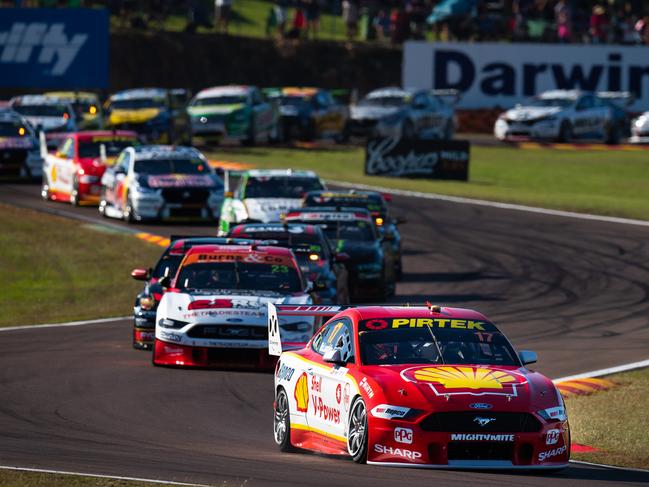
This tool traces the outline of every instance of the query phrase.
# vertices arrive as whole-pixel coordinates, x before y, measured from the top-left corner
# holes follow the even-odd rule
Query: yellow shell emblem
[[[307,412],[309,399],[308,384],[308,379],[306,373],[303,373],[298,379],[296,383],[294,394],[296,400],[297,406],[297,410],[301,412]]]
[[[503,389],[503,385],[516,384],[517,381],[515,377],[503,371],[484,368],[443,366],[441,367],[422,368],[414,372],[414,379],[424,382],[433,382],[442,385],[447,389]]]

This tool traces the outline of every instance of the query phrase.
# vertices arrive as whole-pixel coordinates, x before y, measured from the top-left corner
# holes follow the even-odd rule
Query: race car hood
[[[228,105],[218,105],[196,106],[188,107],[188,113],[192,116],[220,115],[224,115],[232,113],[241,109],[245,108],[246,104],[232,104]]]
[[[29,137],[0,137],[0,150],[13,149],[31,149],[35,147],[34,141]]]
[[[404,405],[404,397],[408,398],[407,402],[413,408],[436,411],[453,410],[473,410],[477,413],[501,410],[536,411],[557,406],[559,401],[555,387],[550,380],[538,373],[513,366],[466,365],[393,365],[389,366],[372,366],[372,377],[386,394],[386,399],[396,405]],[[406,395],[399,393],[399,389],[405,389]]]
[[[162,111],[160,108],[144,108],[140,109],[115,109],[111,111],[108,121],[108,125],[116,125],[126,123],[132,123],[136,124],[140,123],[144,123],[157,117]]]
[[[510,110],[505,113],[505,117],[509,120],[514,121],[524,121],[533,120],[557,114],[562,111],[562,107],[529,107],[521,106]]]
[[[161,175],[142,175],[138,177],[138,181],[141,186],[148,187],[153,189],[164,188],[212,188],[216,187],[216,182],[214,178],[207,174],[163,174]]]
[[[281,215],[289,210],[300,207],[302,200],[290,198],[245,198],[243,202],[247,210],[249,219],[258,221],[264,223],[279,221]]]
[[[345,240],[336,240],[335,247],[337,253],[347,253],[350,257],[350,264],[353,266],[357,264],[370,263],[381,263],[381,257],[379,254],[379,247],[377,243],[372,241],[364,242]]]
[[[197,326],[208,324],[213,325],[235,325],[239,327],[254,327],[259,330],[267,330],[267,303],[282,304],[311,304],[312,298],[307,294],[303,293],[287,295],[274,292],[253,290],[214,290],[213,293],[190,294],[186,293],[165,293],[160,303],[157,312],[157,323],[162,317],[174,319],[184,324],[181,331],[186,332]],[[299,317],[281,317],[280,322],[280,328],[282,341],[303,343],[308,341],[313,333],[314,318],[308,317]],[[267,346],[264,340],[260,345]]]
[[[23,118],[25,118],[34,128],[38,130],[42,130],[46,132],[50,131],[54,131],[65,127],[67,123],[67,119],[63,117],[54,116],[40,117],[31,116],[27,116]]]
[[[391,107],[369,106],[352,106],[350,110],[350,115],[352,119],[366,119],[377,120],[384,117],[394,114],[402,109],[399,107]]]

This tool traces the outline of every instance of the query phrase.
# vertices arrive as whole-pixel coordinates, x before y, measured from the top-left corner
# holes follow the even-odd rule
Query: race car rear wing
[[[333,305],[275,305],[268,302],[268,339],[269,355],[280,356],[282,352],[282,346],[279,325],[279,316],[296,316],[313,317],[330,318],[342,311],[353,306]]]

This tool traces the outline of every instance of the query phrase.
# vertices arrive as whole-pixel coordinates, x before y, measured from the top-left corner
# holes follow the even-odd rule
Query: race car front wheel
[[[288,398],[284,389],[280,388],[278,391],[275,401],[274,416],[274,438],[281,451],[287,452],[294,450],[290,442],[290,415]]]
[[[348,430],[349,432],[347,442],[348,451],[353,460],[358,463],[365,463],[367,459],[368,445],[367,412],[364,401],[361,397],[357,397],[353,403],[350,412]]]

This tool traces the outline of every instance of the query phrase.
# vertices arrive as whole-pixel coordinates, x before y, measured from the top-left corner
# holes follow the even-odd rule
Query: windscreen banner
[[[468,177],[470,153],[470,145],[469,141],[451,140],[430,140],[408,139],[393,137],[368,139],[366,147],[365,174],[380,176],[441,179],[447,179],[467,181]]]
[[[107,9],[63,8],[57,9],[16,8],[1,8],[0,13],[0,88],[74,89],[106,88],[108,83],[109,43],[109,18]]]
[[[629,108],[634,111],[649,111],[649,47],[643,46],[500,43],[436,43],[414,41],[405,43],[402,78],[404,87],[424,89],[457,89],[463,94],[457,108],[509,108],[543,91],[558,89],[580,90],[584,91],[631,92],[635,97],[635,103]]]

